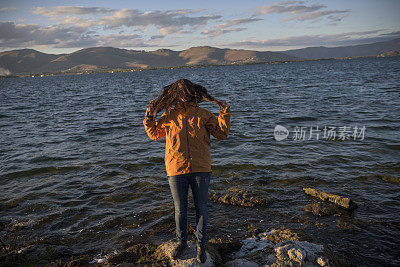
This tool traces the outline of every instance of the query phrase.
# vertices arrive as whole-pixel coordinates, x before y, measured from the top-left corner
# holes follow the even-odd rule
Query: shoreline
[[[12,78],[29,77],[36,78],[52,76],[77,75],[87,75],[105,73],[113,74],[116,73],[135,72],[139,71],[156,70],[178,69],[201,68],[220,66],[241,66],[259,64],[284,64],[298,62],[313,62],[317,61],[340,60],[348,60],[364,58],[392,58],[397,56],[383,57],[377,54],[372,56],[361,56],[338,58],[332,58],[310,59],[287,60],[277,61],[268,61],[250,62],[246,62],[223,64],[204,64],[194,65],[172,66],[159,67],[139,68],[135,69],[123,68],[119,68],[111,69],[107,68],[103,70],[96,71],[74,72],[62,72],[40,73],[20,74],[0,76],[0,78]]]
[[[214,225],[212,225],[207,250],[212,261],[207,266],[276,266],[296,265],[319,266],[337,266],[351,264],[348,260],[337,257],[329,245],[323,242],[300,227],[289,226],[285,223],[280,222],[278,227],[262,228],[255,226],[251,223],[247,223],[247,231],[243,230],[239,233],[240,237],[218,236]],[[107,252],[96,253],[88,251],[84,253],[74,253],[73,248],[60,244],[49,242],[36,242],[21,248],[17,248],[0,256],[0,264],[7,266],[24,265],[43,266],[80,266],[84,265],[117,266],[121,264],[131,264],[127,266],[139,264],[149,264],[153,266],[193,266],[195,252],[183,262],[179,260],[175,261],[171,259],[171,254],[175,227],[172,213],[166,220],[159,225],[155,225],[147,231],[154,233],[149,235],[144,234],[140,237],[119,246],[120,247]],[[271,204],[271,199],[260,191],[250,191],[236,187],[231,187],[223,193],[209,192],[209,201],[221,205],[246,209],[251,208],[265,207]],[[318,224],[318,217],[325,216],[341,216],[349,213],[343,203],[346,198],[316,190],[310,193],[311,188],[306,188],[304,193],[315,203],[305,206],[303,210],[312,215],[313,221],[304,221],[305,224]],[[195,243],[194,227],[190,225],[188,229],[189,237],[189,242]],[[323,235],[323,229],[317,226],[313,232],[317,235]]]
[[[243,239],[223,239],[219,238],[209,240],[207,247],[207,261],[204,266],[275,266],[281,264],[297,264],[311,266],[336,266],[344,262],[334,257],[333,253],[329,247],[317,243],[304,233],[294,231],[283,226],[273,229],[268,229],[256,235],[250,235]],[[194,237],[188,241],[190,255],[183,255],[181,259],[172,260],[171,253],[176,244],[172,238],[159,244],[150,241],[131,244],[118,251],[114,250],[107,253],[74,253],[69,247],[46,244],[37,244],[18,249],[0,257],[0,263],[4,266],[26,265],[33,266],[133,266],[141,265],[160,266],[198,266],[195,257]],[[292,255],[291,251],[296,251],[296,256]]]

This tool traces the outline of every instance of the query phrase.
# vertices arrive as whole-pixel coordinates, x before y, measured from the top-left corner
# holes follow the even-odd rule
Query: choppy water
[[[0,220],[5,223],[3,238],[17,247],[38,243],[69,246],[75,253],[106,253],[137,240],[152,241],[171,237],[173,205],[167,181],[163,159],[165,141],[154,142],[147,137],[142,122],[147,101],[163,86],[183,77],[204,85],[217,99],[226,100],[232,107],[232,125],[229,139],[224,141],[212,140],[212,158],[213,170],[212,189],[221,190],[238,185],[250,190],[257,189],[269,194],[275,201],[265,208],[246,208],[226,206],[210,202],[210,237],[221,236],[244,237],[249,223],[263,229],[285,226],[306,231],[318,242],[330,246],[337,255],[357,264],[400,264],[398,251],[400,236],[400,184],[394,182],[400,178],[400,80],[400,58],[382,59],[329,60],[323,61],[237,66],[220,66],[188,69],[156,70],[128,73],[0,79]],[[317,218],[304,212],[303,207],[313,201],[303,193],[302,187],[311,187],[353,198],[360,206],[352,215]],[[325,126],[340,127],[366,127],[364,139],[325,140],[322,131]],[[273,132],[276,125],[283,125],[291,131],[285,141],[275,141]],[[304,126],[307,133],[305,140],[293,140],[295,126]],[[319,139],[314,135],[308,140],[310,126],[321,130]],[[217,114],[218,107],[203,102],[201,106]],[[346,224],[351,228],[344,230],[336,226]],[[316,227],[315,222],[322,223],[324,227]]]

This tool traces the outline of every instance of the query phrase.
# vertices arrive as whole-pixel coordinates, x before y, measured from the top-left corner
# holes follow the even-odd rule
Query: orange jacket
[[[152,140],[157,141],[166,135],[165,162],[167,175],[170,176],[194,172],[211,172],[210,140],[210,134],[221,140],[226,139],[228,135],[230,127],[230,110],[229,106],[221,109],[218,119],[209,111],[198,106],[198,104],[193,102],[179,102],[176,106],[163,114],[157,122],[152,118],[146,117],[143,122],[146,131],[148,135]]]

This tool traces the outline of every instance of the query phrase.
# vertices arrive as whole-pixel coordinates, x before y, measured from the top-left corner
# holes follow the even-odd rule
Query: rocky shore
[[[196,248],[194,242],[189,242],[189,247],[181,259],[172,260],[171,253],[177,243],[170,240],[164,242],[138,241],[119,251],[115,251],[109,254],[96,257],[91,254],[75,254],[66,246],[43,244],[39,243],[12,251],[4,249],[7,253],[0,255],[0,265],[7,266],[100,266],[241,266],[338,266],[337,260],[330,248],[320,244],[305,233],[301,231],[291,229],[284,226],[278,226],[277,228],[259,229],[247,232],[247,237],[243,239],[221,238],[222,237],[210,239],[207,248],[207,262],[200,265],[196,260]],[[327,216],[338,214],[343,210],[347,212],[357,207],[353,200],[312,189],[306,189],[305,193],[322,200],[304,207],[305,211],[318,216]],[[261,192],[250,192],[237,187],[227,189],[224,193],[210,192],[210,200],[227,205],[250,207],[257,206],[264,206],[272,201],[269,197]]]
[[[189,242],[188,248],[180,259],[172,260],[171,255],[172,251],[177,244],[171,240],[158,245],[143,243],[135,244],[124,250],[104,257],[98,258],[88,255],[78,255],[70,256],[71,251],[66,247],[54,247],[37,245],[13,252],[13,255],[8,255],[8,258],[1,258],[0,263],[5,266],[24,265],[49,266],[125,266],[195,266],[230,266],[250,267],[257,266],[330,266],[330,261],[327,255],[330,254],[326,250],[323,245],[313,243],[301,240],[298,234],[288,229],[281,227],[282,228],[268,230],[254,237],[250,237],[243,240],[217,240],[211,239],[207,247],[207,261],[203,264],[199,264],[196,260],[196,247],[194,243]]]

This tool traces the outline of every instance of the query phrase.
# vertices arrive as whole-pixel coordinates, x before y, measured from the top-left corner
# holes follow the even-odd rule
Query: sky
[[[335,46],[354,45],[388,40],[400,37],[400,0],[319,0],[289,1],[249,0],[202,0],[194,1],[186,0],[156,1],[148,0],[144,1],[100,0],[75,1],[39,0],[32,1],[22,0],[0,0],[0,51],[28,48],[51,54],[70,53],[86,47],[110,46],[120,48],[151,51],[162,48],[181,50],[196,46],[210,46],[222,48],[245,49],[264,51],[279,51],[314,46]]]

